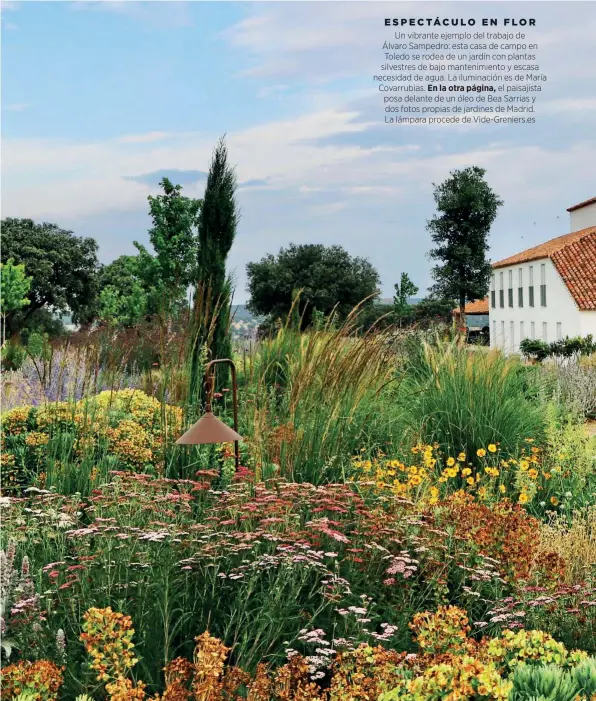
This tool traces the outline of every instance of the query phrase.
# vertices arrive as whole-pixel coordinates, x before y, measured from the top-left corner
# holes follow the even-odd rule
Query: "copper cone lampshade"
[[[239,434],[216,417],[211,412],[207,412],[175,442],[179,445],[185,444],[189,445],[208,444],[233,442],[243,440]]]

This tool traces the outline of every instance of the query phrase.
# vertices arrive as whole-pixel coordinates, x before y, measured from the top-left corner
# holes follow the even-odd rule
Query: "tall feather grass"
[[[472,350],[458,339],[448,340],[436,338],[433,342],[423,341],[418,353],[413,354],[402,384],[399,401],[404,411],[407,430],[411,440],[419,439],[427,443],[438,443],[441,448],[451,454],[463,451],[470,455],[492,443],[500,443],[503,449],[513,452],[527,438],[542,439],[545,430],[544,409],[532,388],[531,377],[517,359],[506,357],[498,351]]]
[[[261,343],[251,383],[251,395],[245,420],[252,432],[252,441],[257,453],[257,461],[262,464],[278,462],[281,473],[290,480],[318,483],[341,480],[354,454],[371,441],[384,441],[391,432],[388,427],[388,418],[381,409],[383,390],[395,380],[391,349],[385,334],[356,335],[357,317],[356,311],[336,330],[330,323],[321,329],[301,334],[289,327],[282,328],[275,337]]]

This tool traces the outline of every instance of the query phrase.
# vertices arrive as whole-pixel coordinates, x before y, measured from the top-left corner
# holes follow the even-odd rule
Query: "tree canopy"
[[[31,287],[28,296],[30,304],[13,315],[8,328],[10,332],[20,330],[37,311],[44,310],[72,314],[74,323],[86,323],[93,318],[96,293],[96,278],[98,269],[97,244],[94,239],[77,237],[73,233],[50,223],[37,224],[30,219],[8,218],[2,221],[2,246],[1,259],[4,264],[11,258],[18,265],[24,264],[27,274],[31,279]]]
[[[2,344],[4,343],[6,322],[10,315],[26,306],[30,305],[30,301],[27,297],[31,286],[31,277],[26,276],[24,264],[15,265],[13,259],[8,259],[6,263],[0,263],[0,309],[2,317],[2,327],[0,335]]]
[[[149,311],[153,313],[159,310],[169,315],[183,300],[190,285],[197,280],[198,235],[197,231],[198,219],[203,200],[190,198],[182,195],[182,186],[172,184],[168,178],[164,178],[159,182],[164,194],[148,197],[150,214],[153,225],[149,232],[149,236],[155,255],[151,254],[144,246],[135,241],[134,245],[139,251],[139,255],[128,262],[134,263],[134,270],[148,296]],[[165,304],[168,308],[163,310]]]
[[[367,259],[352,256],[339,245],[327,247],[321,244],[291,245],[287,248],[282,248],[277,256],[270,254],[259,261],[247,264],[249,300],[248,307],[253,314],[267,315],[273,318],[283,318],[289,313],[296,292],[301,290],[298,304],[304,327],[310,325],[314,309],[327,315],[335,308],[340,318],[345,318],[356,305],[370,297],[369,304],[379,292],[378,287],[380,280],[378,273]]]
[[[474,166],[452,172],[442,184],[434,186],[433,194],[438,212],[427,224],[427,228],[436,247],[430,251],[429,256],[441,262],[431,271],[435,282],[433,293],[440,297],[458,299],[462,316],[466,302],[484,298],[487,294],[492,268],[487,258],[488,248],[488,234],[497,214],[498,209],[503,203],[493,191],[485,180],[485,169]]]
[[[395,291],[393,309],[395,317],[401,327],[401,323],[412,316],[412,306],[408,303],[409,298],[414,296],[418,293],[419,289],[411,280],[407,272],[402,272],[400,282],[394,285]]]
[[[123,255],[101,269],[98,275],[99,302],[98,316],[100,320],[122,326],[132,326],[139,322],[149,312],[148,305],[148,295],[137,273],[139,261],[137,256],[129,256]]]

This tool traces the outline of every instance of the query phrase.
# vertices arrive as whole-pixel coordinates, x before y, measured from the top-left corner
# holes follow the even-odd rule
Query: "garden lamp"
[[[229,359],[216,359],[208,363],[205,369],[204,382],[207,394],[205,412],[203,416],[176,441],[176,445],[188,445],[211,444],[234,442],[235,468],[237,472],[240,463],[239,452],[239,442],[243,438],[237,433],[238,425],[237,391],[236,370],[233,361]],[[219,363],[227,363],[231,367],[233,402],[234,429],[232,429],[214,415],[212,411],[212,404],[214,385],[214,366]]]

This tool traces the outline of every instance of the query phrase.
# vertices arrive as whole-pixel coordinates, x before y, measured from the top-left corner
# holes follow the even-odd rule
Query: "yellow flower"
[[[477,450],[477,455],[478,457],[482,457],[486,456],[486,450],[482,448],[481,448]]]
[[[494,444],[489,444],[488,447],[489,452],[494,453],[497,451],[497,446]]]
[[[432,497],[437,497],[439,494],[439,490],[436,486],[432,486],[430,489],[430,493]]]
[[[529,501],[529,497],[527,493],[523,492],[522,492],[519,497],[519,502],[520,504],[524,504],[528,502]]]
[[[526,460],[521,460],[520,462],[520,466],[521,470],[525,471],[528,470],[529,466],[529,462]]]
[[[452,466],[455,464],[455,460],[453,457],[449,457],[446,462],[446,463],[448,466]]]
[[[533,468],[528,471],[528,475],[533,479],[536,479],[538,475],[538,471],[535,469]]]
[[[474,485],[475,483],[475,481],[473,477],[468,477],[467,480],[466,480],[469,485]]]
[[[486,487],[480,487],[478,490],[478,496],[482,499],[484,499],[487,495],[487,491]]]
[[[465,476],[463,477],[470,475],[472,471],[470,468],[467,467],[462,470],[462,476]]]
[[[414,475],[409,479],[409,484],[413,486],[419,486],[422,480],[420,476],[418,475]]]
[[[505,493],[506,491],[506,486],[502,484],[499,487],[499,489],[501,493]]]
[[[457,474],[457,469],[453,468],[448,468],[445,472],[449,478],[455,478]]]
[[[557,506],[559,503],[559,501],[557,497],[553,496],[550,499],[551,504],[555,506]]]

